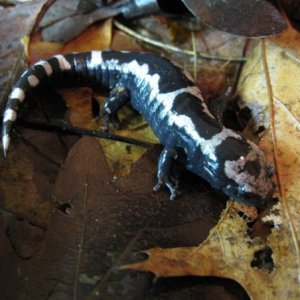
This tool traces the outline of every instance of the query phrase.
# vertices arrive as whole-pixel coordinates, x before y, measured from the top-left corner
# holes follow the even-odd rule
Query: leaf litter
[[[142,258],[133,253],[154,247],[148,251],[150,258],[144,262],[131,265],[132,268],[151,271],[158,276],[216,276],[234,279],[242,285],[253,299],[270,295],[278,299],[287,295],[296,298],[299,294],[297,251],[299,220],[299,207],[297,196],[299,172],[297,157],[298,126],[289,115],[297,116],[297,107],[290,103],[290,98],[297,99],[297,88],[293,86],[298,69],[289,65],[291,77],[286,80],[283,61],[298,61],[297,46],[298,33],[290,31],[282,36],[266,40],[255,48],[252,56],[243,70],[239,89],[246,104],[256,112],[260,111],[257,125],[272,129],[264,132],[261,145],[270,158],[276,157],[277,178],[284,188],[278,194],[280,202],[262,219],[273,222],[272,233],[265,239],[249,236],[249,222],[256,222],[256,211],[230,204],[219,218],[224,203],[217,194],[205,196],[209,188],[195,189],[195,183],[185,183],[184,196],[169,207],[166,192],[150,193],[155,179],[155,166],[158,152],[148,152],[142,158],[152,160],[150,167],[144,167],[145,160],[135,163],[144,152],[131,156],[132,148],[116,143],[102,146],[110,166],[108,169],[97,144],[86,138],[80,140],[69,154],[64,168],[58,171],[57,165],[44,182],[50,185],[48,195],[37,196],[31,193],[40,205],[46,198],[45,208],[35,205],[31,216],[22,213],[22,203],[17,204],[21,213],[12,206],[5,215],[6,235],[1,252],[3,270],[9,270],[6,282],[19,282],[20,291],[29,291],[33,297],[43,298],[50,290],[54,297],[78,298],[88,296],[95,299],[101,295],[105,299],[118,296],[150,294],[149,275],[132,272],[117,271],[116,267]],[[43,51],[50,55],[63,51],[86,50],[96,47],[101,50],[111,44],[117,49],[130,49],[139,50],[140,46],[119,32],[111,34],[111,19],[98,26],[92,27],[76,40],[77,45],[42,44],[36,37],[36,45],[31,43],[32,61],[44,56]],[[77,100],[71,90],[61,92],[69,106],[75,106],[76,101],[82,101],[81,105],[70,111],[69,117],[73,125],[93,128],[98,125],[90,120],[92,91],[85,87],[76,92]],[[132,136],[132,132],[136,132],[136,138],[156,140],[142,119],[132,123],[137,116],[127,107],[123,115],[133,114],[129,125],[125,121],[123,134]],[[266,92],[267,86],[276,96],[274,114],[268,117],[269,110],[264,111],[262,107],[270,107],[270,92]],[[224,74],[211,89],[217,91],[227,81]],[[46,274],[36,278],[40,264],[47,261]],[[37,168],[30,167],[32,171],[23,168],[25,179],[31,181],[27,174],[36,174]],[[272,83],[263,85],[266,81],[266,65],[271,70]],[[91,41],[99,35],[105,38],[89,47],[89,33],[92,37]],[[20,232],[26,232],[26,223],[40,230],[31,230],[21,238]],[[197,67],[205,73],[210,65],[202,61]],[[15,296],[7,284],[2,295]],[[15,215],[22,218],[14,226],[8,225]],[[111,169],[118,175],[124,177],[113,183]],[[33,187],[39,192],[43,189],[39,178]],[[32,259],[20,263],[14,256],[15,251],[20,257]],[[31,141],[34,134],[27,130],[25,134]],[[125,230],[134,224],[132,220],[140,220],[133,229]],[[10,267],[18,262],[18,274]],[[297,139],[282,139],[287,133]],[[124,279],[128,284],[129,291],[124,292]],[[279,72],[273,72],[274,66],[283,67]],[[55,177],[56,181],[54,193],[50,192]],[[14,189],[20,188],[18,175]],[[44,142],[43,152],[47,151],[48,142]],[[283,92],[284,88],[291,92],[290,97]],[[262,58],[274,59],[264,64]],[[13,189],[3,199],[11,198]],[[106,173],[101,179],[97,170]],[[184,174],[183,179],[189,181],[190,175]],[[254,91],[261,91],[262,95],[253,95]],[[265,101],[257,107],[257,99]],[[45,216],[41,218],[33,217],[37,213]],[[193,63],[188,61],[187,66],[191,70]],[[70,148],[75,143],[74,139],[68,143]],[[7,239],[10,240],[11,248],[7,247]],[[205,85],[201,80],[203,90],[206,94]],[[220,217],[219,223],[209,231]],[[30,281],[30,285],[24,283],[25,278]],[[41,46],[45,48],[36,56]],[[151,224],[159,226],[158,232]],[[274,87],[281,87],[275,94]],[[34,144],[40,144],[41,136]],[[25,198],[26,203],[35,203]],[[110,157],[108,153],[114,153],[115,157]],[[100,103],[104,97],[97,97]],[[200,187],[206,184],[200,180]],[[63,265],[63,272],[57,273]],[[131,171],[128,162],[134,167]],[[36,286],[44,287],[38,291]],[[116,233],[110,226],[117,228]],[[49,173],[45,167],[44,174]],[[16,161],[17,166],[23,163]],[[29,191],[24,188],[24,194]]]

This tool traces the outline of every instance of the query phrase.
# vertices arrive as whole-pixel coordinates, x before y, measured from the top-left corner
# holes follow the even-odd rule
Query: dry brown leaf
[[[60,52],[62,46],[60,43],[48,42],[42,41],[40,33],[36,33],[31,39],[29,46],[29,53],[30,55],[29,60],[29,64],[32,64],[43,58],[51,57],[52,56]]]
[[[52,56],[58,53],[66,53],[83,51],[94,50],[102,50],[110,47],[111,42],[112,38],[112,22],[110,18],[99,25],[92,26],[75,39],[68,43],[63,45],[63,44],[51,42],[43,41],[39,32],[32,39],[30,43],[30,65],[41,59]]]
[[[102,50],[110,47],[112,38],[112,20],[108,19],[100,24],[90,27],[79,36],[71,41],[67,43],[63,46],[61,51],[64,53],[67,53],[75,51]]]
[[[193,275],[200,276],[214,276],[231,278],[242,284],[252,299],[266,299],[271,297],[275,299],[300,299],[300,255],[299,251],[300,211],[299,197],[300,173],[299,151],[300,147],[299,107],[300,91],[299,86],[300,64],[300,34],[291,28],[287,32],[275,38],[263,40],[258,44],[251,58],[247,63],[241,76],[240,91],[245,105],[252,108],[257,126],[268,128],[261,144],[269,158],[273,158],[276,166],[276,178],[278,182],[278,193],[279,203],[272,208],[269,214],[263,220],[267,222],[273,221],[274,226],[270,234],[265,241],[257,237],[252,239],[248,234],[249,227],[233,208],[229,207],[224,213],[218,225],[212,229],[208,239],[198,247],[189,247],[165,249],[156,248],[148,250],[149,259],[140,263],[124,266],[124,268],[152,271],[157,277]],[[266,257],[260,259],[265,260],[264,268],[255,267],[262,250],[267,252]]]
[[[44,224],[48,221],[49,203],[38,201],[42,198],[35,181],[35,168],[34,163],[32,163],[27,155],[18,156],[17,152],[12,150],[10,156],[10,160],[1,160],[0,164],[1,168],[0,172],[1,178],[0,184],[1,196],[1,209],[8,211],[20,217],[29,219],[33,222]],[[20,150],[21,146],[17,148]]]

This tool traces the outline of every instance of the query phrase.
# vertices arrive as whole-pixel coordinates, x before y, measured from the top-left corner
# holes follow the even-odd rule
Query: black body
[[[104,106],[104,112],[105,128],[108,129],[109,122],[117,122],[117,110],[129,101],[133,107],[143,115],[165,148],[159,159],[158,178],[158,183],[155,187],[155,191],[164,183],[171,192],[171,200],[176,196],[177,184],[170,175],[170,168],[172,161],[177,158],[178,150],[182,149],[186,156],[186,168],[205,179],[215,188],[223,190],[227,195],[241,202],[253,205],[260,205],[271,199],[273,186],[271,180],[270,168],[263,154],[256,145],[242,137],[240,134],[222,126],[209,110],[201,95],[199,88],[195,85],[191,77],[180,68],[166,58],[145,53],[118,52],[112,51],[94,51],[88,52],[59,55],[44,61],[38,62],[26,71],[15,85],[9,98],[4,116],[2,136],[4,152],[8,149],[12,125],[15,121],[20,104],[37,88],[76,86],[86,85],[97,88],[102,87],[110,89],[111,93]]]

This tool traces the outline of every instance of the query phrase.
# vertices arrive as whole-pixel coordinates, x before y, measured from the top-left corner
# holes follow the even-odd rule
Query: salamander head
[[[228,159],[223,162],[224,173],[228,180],[226,180],[227,184],[221,188],[230,197],[238,202],[259,207],[263,206],[272,199],[273,189],[273,184],[271,178],[274,172],[274,170],[266,160],[264,155],[260,149],[253,143],[242,139],[239,143],[240,147],[249,149],[248,151],[239,156],[234,159]]]
[[[187,169],[208,181],[212,187],[221,190],[232,199],[238,202],[252,206],[261,207],[272,200],[273,188],[272,177],[274,170],[267,161],[263,153],[255,144],[229,129],[224,128],[208,140],[202,139],[198,139],[198,145],[194,146],[196,142],[190,143],[191,146],[186,150],[188,160],[186,167]]]

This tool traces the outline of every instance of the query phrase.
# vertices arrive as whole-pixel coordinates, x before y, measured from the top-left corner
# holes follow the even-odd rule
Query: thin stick
[[[194,53],[194,58],[193,71],[193,75],[195,82],[197,78],[197,65],[198,61],[197,50],[196,44],[195,35],[194,31],[191,31],[192,48]]]
[[[30,129],[45,131],[51,131],[75,135],[80,135],[80,136],[84,135],[102,138],[117,141],[126,143],[147,148],[151,148],[154,144],[147,142],[135,139],[109,133],[102,130],[94,130],[82,128],[75,127],[65,124],[56,124],[45,122],[30,121],[21,119],[18,119],[17,124]]]
[[[168,51],[180,53],[191,56],[195,56],[195,54],[193,50],[187,50],[176,47],[169,44],[162,43],[158,41],[145,37],[136,32],[117,21],[114,21],[114,25],[120,30],[129,35],[137,39],[138,40],[142,41],[151,45],[165,50]],[[197,56],[204,59],[216,60],[227,61],[246,61],[248,57],[239,57],[221,56],[217,56],[209,54],[202,52],[197,52]]]

